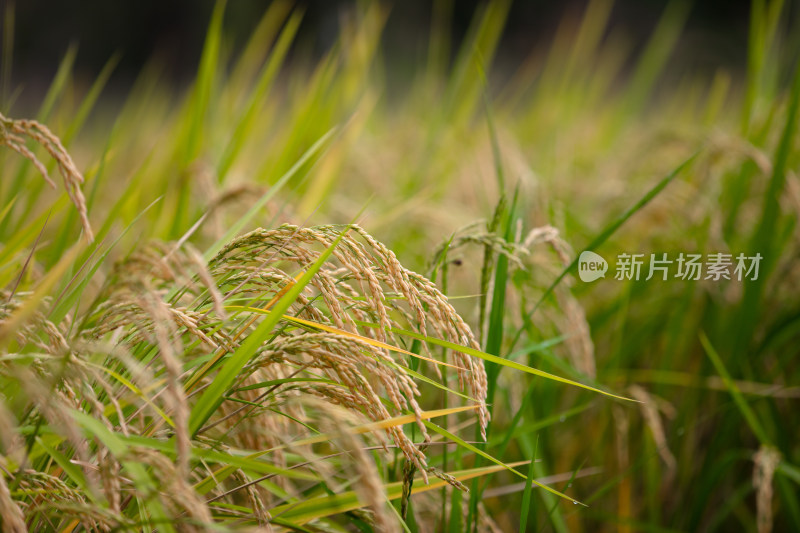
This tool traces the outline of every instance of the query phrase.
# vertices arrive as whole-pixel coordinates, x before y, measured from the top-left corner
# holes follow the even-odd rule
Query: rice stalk
[[[753,476],[753,486],[756,492],[757,526],[758,533],[770,533],[773,528],[773,478],[776,470],[781,461],[781,453],[773,447],[762,445],[753,456],[754,465]]]

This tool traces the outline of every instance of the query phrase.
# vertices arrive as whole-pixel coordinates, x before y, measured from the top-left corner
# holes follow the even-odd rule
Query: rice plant
[[[610,27],[611,1],[593,0],[579,19],[565,19],[549,48],[536,48],[518,69],[495,61],[511,3],[497,0],[481,7],[459,49],[448,52],[448,1],[436,1],[428,49],[399,88],[381,47],[388,6],[367,2],[343,15],[338,42],[320,58],[305,57],[295,41],[305,12],[288,1],[274,1],[240,49],[226,28],[226,2],[214,7],[196,77],[188,87],[174,89],[154,58],[125,96],[104,91],[117,56],[88,84],[73,69],[79,49],[70,47],[41,102],[22,95],[4,100],[0,113],[0,523],[1,531],[222,530],[297,531],[786,531],[800,529],[798,421],[798,179],[800,80],[796,9],[792,2],[753,0],[746,72],[684,70],[678,50],[689,6],[671,2],[643,50],[628,46],[623,29]],[[623,254],[739,254],[764,257],[754,279],[613,279],[582,282],[577,268],[584,250],[609,258]],[[13,8],[6,9],[4,27],[13,27]],[[7,32],[2,57],[14,56]]]

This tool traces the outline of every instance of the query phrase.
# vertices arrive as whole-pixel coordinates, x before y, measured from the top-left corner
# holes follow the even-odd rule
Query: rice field
[[[74,69],[81,49],[69,47],[41,98],[12,83],[14,7],[5,10],[0,127],[0,531],[372,531],[407,532],[550,531],[800,531],[800,228],[800,135],[800,22],[794,2],[753,0],[744,72],[724,67],[694,70],[681,54],[689,3],[670,2],[644,47],[634,46],[624,30],[611,24],[612,1],[592,0],[578,17],[564,19],[548,46],[537,46],[511,69],[500,44],[511,2],[490,1],[476,12],[465,38],[451,49],[448,1],[436,1],[426,50],[413,65],[393,65],[384,38],[390,6],[365,1],[342,15],[336,43],[319,58],[297,42],[305,10],[289,1],[273,1],[243,46],[235,46],[222,0],[211,16],[196,74],[186,86],[173,83],[157,55],[124,92],[106,87],[120,58],[109,51],[107,66],[88,80]]]

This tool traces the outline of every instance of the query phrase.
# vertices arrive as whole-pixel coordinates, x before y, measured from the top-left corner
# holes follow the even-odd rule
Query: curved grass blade
[[[523,479],[528,480],[529,477],[521,473],[508,464],[504,463],[462,439],[456,435],[430,422],[424,421],[425,426],[437,433],[447,438],[474,453],[508,470]],[[535,480],[530,480],[536,485],[553,494],[571,502],[588,507],[584,504],[542,483]],[[528,464],[527,460],[522,464]]]
[[[13,196],[2,211],[0,211],[0,223],[2,223],[13,207],[17,200],[18,196]]]
[[[414,414],[406,414],[379,421],[348,428],[346,432],[352,434],[363,434],[416,422],[418,417]],[[440,417],[476,409],[479,406],[462,406],[445,409],[441,409],[422,412],[419,418],[425,422],[429,419]],[[328,433],[306,438],[273,448],[267,451],[273,451],[282,449],[292,446],[299,446],[319,443],[328,441],[336,435]]]
[[[203,256],[206,261],[210,261],[219,251],[222,247],[236,236],[245,226],[266,204],[311,158],[321,150],[336,132],[337,128],[334,127],[327,132],[314,143],[276,183],[257,201],[252,206],[244,215],[231,225],[227,232],[208,249],[206,251]]]
[[[0,328],[0,344],[4,343],[8,338],[13,336],[18,329],[28,318],[34,314],[50,291],[56,285],[63,275],[72,264],[82,246],[78,244],[66,253],[56,265],[52,267],[48,273],[42,278],[32,296],[7,319]]]
[[[398,416],[385,420],[348,428],[347,433],[362,434],[416,422],[417,418],[414,414]],[[242,466],[229,464],[223,467],[196,484],[196,489],[205,491],[203,495],[213,488],[213,483],[218,483],[232,474]],[[330,434],[320,434],[287,444],[261,451],[248,457],[253,459],[272,452],[292,447],[321,443],[330,441],[336,435]],[[474,406],[429,411],[422,413],[421,418],[424,420],[474,409]]]
[[[312,520],[347,512],[363,507],[354,491],[349,491],[339,494],[322,496],[295,503],[284,504],[270,510],[270,515],[292,524],[302,525]],[[464,481],[503,470],[502,466],[488,466],[480,468],[457,471],[449,474],[459,481]],[[437,479],[431,481],[426,485],[421,478],[414,481],[411,494],[416,494],[439,489],[447,485],[445,481]],[[389,500],[399,499],[402,495],[403,482],[394,482],[384,485]],[[508,466],[517,466],[526,465],[528,461],[512,463]]]
[[[407,355],[439,365],[445,366],[461,370],[466,370],[458,366],[410,352],[398,347],[393,346],[383,342],[337,328],[316,322],[287,315],[283,315],[281,319],[298,324],[361,341],[372,346]],[[225,309],[236,310],[240,310],[267,315],[271,313],[269,310],[260,308],[244,306],[226,306]]]
[[[7,300],[9,302],[12,300],[18,288],[20,283],[24,276],[30,263],[31,258],[34,256],[37,246],[48,224],[52,212],[49,212],[42,227],[33,244],[16,280],[13,285]]]
[[[58,450],[56,446],[51,446],[44,441],[40,436],[36,436],[36,442],[59,466],[75,484],[85,492],[89,498],[96,502],[97,500],[93,492],[89,490],[89,486],[83,473],[79,467],[73,463],[63,454]]]
[[[725,367],[720,357],[704,332],[700,332],[700,341],[706,353],[724,382],[732,397],[740,411],[753,433],[758,439],[762,445],[769,445],[771,442],[766,432],[759,421],[757,416],[745,399],[738,388]]]
[[[595,250],[601,245],[629,219],[637,212],[643,208],[665,188],[672,181],[685,169],[692,163],[697,156],[699,152],[696,152],[663,178],[638,201],[630,208],[601,232],[591,243],[584,248],[581,252]],[[575,256],[571,263],[565,268],[546,290],[528,314],[529,319],[543,302],[553,291],[558,284],[569,274],[574,270],[578,263],[580,255],[580,253]],[[515,341],[519,338],[520,334],[518,332]]]
[[[70,412],[76,423],[81,426],[88,435],[93,436],[102,442],[115,457],[119,458],[123,467],[130,475],[139,494],[149,494],[154,495],[158,494],[158,487],[142,463],[127,458],[130,453],[130,447],[120,436],[108,429],[103,423],[89,415],[71,408]],[[144,504],[153,522],[163,522],[163,531],[171,532],[175,530],[159,499],[155,497],[149,497]]]
[[[614,394],[574,381],[539,370],[535,369],[514,361],[495,356],[473,348],[459,345],[455,343],[427,336],[411,331],[398,328],[390,328],[390,331],[432,344],[447,348],[473,356],[491,362],[541,377],[578,387],[605,395],[614,398],[627,401],[635,402],[636,400]]]
[[[233,129],[232,136],[225,148],[218,166],[217,177],[219,183],[223,182],[234,162],[244,147],[245,143],[258,119],[259,104],[267,99],[276,77],[294,40],[295,35],[299,27],[302,16],[302,12],[295,12],[287,22],[282,30],[277,42],[270,54],[270,58],[263,68],[255,88],[249,98],[244,110]],[[278,3],[272,3],[270,9],[281,5]],[[264,21],[270,22],[266,14]],[[285,3],[282,7],[286,7]]]
[[[143,401],[159,415],[170,427],[175,428],[175,424],[172,419],[159,406],[152,402],[152,400],[146,396],[142,390],[129,380],[117,372],[102,365],[92,363],[91,361],[86,361],[85,364],[92,366],[106,373],[133,393],[137,397]],[[108,416],[114,409],[114,405],[108,405],[104,414]],[[120,406],[124,407],[128,403],[123,399],[118,399]]]
[[[111,76],[111,75],[121,59],[121,53],[114,53],[106,63],[98,76],[93,83],[75,115],[62,139],[62,143],[66,146],[70,144],[71,140],[79,133]]]
[[[530,506],[530,496],[535,474],[535,454],[529,465],[528,476],[525,482],[522,497],[522,507],[520,515],[520,527],[519,529],[520,533],[524,533],[527,529],[527,524]]]

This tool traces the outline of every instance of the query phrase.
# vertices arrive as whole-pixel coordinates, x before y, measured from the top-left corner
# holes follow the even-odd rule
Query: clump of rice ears
[[[426,490],[430,473],[458,490],[467,490],[461,480],[495,471],[487,467],[451,474],[429,465],[424,451],[436,443],[429,433],[430,418],[473,412],[484,440],[490,415],[486,405],[487,383],[480,347],[471,330],[432,281],[403,267],[393,252],[357,225],[302,227],[285,224],[275,229],[258,229],[231,240],[209,261],[186,241],[144,244],[115,266],[91,304],[51,320],[63,295],[28,301],[30,291],[2,292],[0,319],[5,349],[0,360],[2,446],[0,495],[4,532],[53,526],[94,530],[137,527],[146,523],[160,528],[209,527],[214,523],[298,526],[341,512],[339,491],[352,488],[355,499],[351,510],[370,509],[362,518],[384,532],[400,530],[386,500],[399,497],[404,520],[417,472]],[[31,160],[48,180],[46,170],[18,136],[25,133],[44,145],[57,161],[90,238],[78,171],[58,140],[43,125],[30,121],[5,121],[4,144]],[[421,384],[468,402],[466,406],[426,412],[419,403]],[[383,482],[377,465],[391,462],[395,449],[404,457],[402,491],[397,493]],[[323,507],[285,519],[272,510],[289,510],[309,497]],[[457,388],[443,378],[443,370],[456,372]],[[449,350],[432,350],[429,342],[450,346]],[[410,434],[402,427],[410,422],[417,428]],[[370,451],[384,455],[378,464]],[[492,458],[501,468],[514,469]]]
[[[73,204],[78,211],[86,238],[90,243],[94,238],[89,220],[85,198],[81,187],[85,180],[58,137],[53,134],[46,126],[34,120],[19,120],[9,119],[0,112],[0,144],[7,147],[21,155],[32,163],[49,185],[55,190],[56,186],[50,177],[46,167],[26,145],[27,141],[31,140],[43,147],[56,163],[63,179],[65,188]]]
[[[67,507],[86,528],[132,527],[136,520],[130,509],[145,505],[150,517],[211,524],[212,516],[234,518],[237,513],[224,510],[247,496],[261,512],[258,522],[269,523],[269,509],[297,498],[310,480],[333,486],[348,482],[319,455],[341,449],[335,462],[354,466],[362,481],[355,483],[363,502],[371,505],[382,530],[397,522],[386,515],[380,480],[369,454],[362,452],[363,438],[376,439],[386,454],[391,442],[428,480],[425,454],[398,423],[388,423],[362,436],[348,428],[369,421],[384,422],[410,411],[424,442],[431,442],[423,420],[428,418],[417,401],[420,392],[407,358],[420,357],[437,372],[440,363],[457,368],[460,389],[470,397],[482,429],[490,418],[484,402],[486,379],[481,360],[454,351],[447,362],[439,362],[426,346],[420,356],[400,347],[405,341],[392,331],[401,328],[478,348],[469,328],[430,281],[403,268],[392,253],[357,226],[350,229],[327,260],[289,306],[279,324],[255,350],[220,397],[212,415],[193,428],[192,406],[252,335],[259,322],[297,281],[296,276],[318,260],[322,250],[333,246],[343,227],[305,228],[284,226],[273,230],[257,230],[232,241],[206,266],[192,248],[152,244],[119,264],[89,313],[54,324],[47,320],[47,307],[16,333],[16,345],[4,354],[1,375],[7,400],[25,401],[24,419],[4,412],[5,435],[16,435],[20,426],[32,424],[37,428],[30,448],[20,438],[6,442],[3,468],[14,489],[0,495],[10,518],[24,515],[28,521],[49,520]],[[75,483],[80,487],[62,493],[63,503],[44,503],[25,487],[45,475],[54,481]],[[25,303],[21,293],[1,306],[4,321]],[[33,467],[43,452],[61,458],[43,472]],[[277,484],[241,482],[272,471]],[[329,433],[326,439],[303,442],[306,431]],[[104,516],[94,513],[98,498],[108,503]],[[461,488],[456,479],[442,473],[441,477]],[[156,499],[146,487],[160,487]]]
[[[253,231],[231,241],[208,263],[188,243],[146,245],[118,264],[88,309],[54,323],[49,319],[58,301],[47,295],[21,325],[13,319],[28,306],[29,292],[2,293],[1,322],[19,326],[5,339],[0,368],[3,396],[0,411],[2,443],[0,495],[4,531],[83,525],[88,531],[138,527],[143,516],[153,526],[170,529],[241,521],[244,505],[254,514],[243,523],[282,524],[269,509],[303,500],[310,486],[347,488],[352,482],[359,502],[372,510],[365,518],[381,530],[397,530],[397,520],[387,512],[386,492],[367,444],[373,440],[388,458],[396,447],[426,484],[430,472],[460,490],[465,488],[457,478],[427,465],[424,449],[432,442],[424,420],[465,410],[461,407],[427,414],[418,402],[423,369],[409,362],[419,359],[441,378],[440,365],[457,371],[458,391],[424,377],[424,381],[468,400],[483,433],[490,418],[486,403],[486,374],[481,360],[452,349],[444,361],[424,343],[416,354],[400,330],[480,349],[470,329],[432,282],[404,268],[392,252],[358,226],[283,227]],[[55,159],[91,240],[79,172],[57,138],[39,122],[3,119],[3,144],[28,158],[50,183],[45,167],[25,145],[24,134],[40,143]],[[278,313],[267,335],[260,337],[206,413],[196,414],[213,387],[272,313]],[[402,426],[415,421],[424,446],[414,442]]]
[[[561,24],[549,52],[537,46],[522,67],[498,77],[492,62],[511,2],[487,2],[457,51],[449,48],[450,1],[434,2],[429,54],[408,79],[395,77],[381,52],[381,28],[392,21],[382,3],[363,3],[343,20],[340,38],[322,61],[307,63],[294,43],[303,15],[290,1],[273,1],[238,56],[225,33],[225,1],[214,10],[196,79],[184,94],[159,81],[157,62],[144,71],[115,117],[93,110],[115,63],[110,61],[83,98],[72,69],[77,49],[68,50],[35,120],[0,118],[0,277],[0,531],[167,531],[254,529],[262,531],[391,531],[430,532],[618,530],[800,530],[797,418],[797,378],[800,186],[796,174],[800,79],[786,2],[753,1],[746,76],[719,68],[712,78],[669,57],[679,43],[688,3],[670,3],[646,46],[633,48],[615,28],[612,1],[592,0],[582,17]],[[764,257],[758,280],[643,280],[602,280],[584,284],[573,277],[583,248],[612,261],[618,254],[740,254]],[[346,219],[372,195],[368,224],[318,225]],[[603,392],[605,382],[637,401],[621,403],[575,389]],[[41,194],[52,179],[57,168],[67,194]]]

